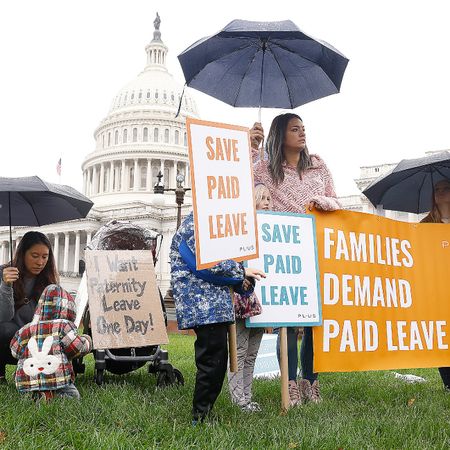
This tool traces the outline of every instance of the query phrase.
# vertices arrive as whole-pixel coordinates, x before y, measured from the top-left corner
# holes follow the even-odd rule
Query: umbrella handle
[[[260,156],[260,160],[264,160],[264,137],[260,144],[260,150],[259,148]],[[258,111],[258,123],[262,124],[262,120],[261,118],[262,114],[262,110],[261,106],[259,106]]]
[[[11,216],[11,201],[10,197],[11,195],[9,191],[8,193],[8,202],[9,222],[9,231],[10,255],[10,266],[12,266],[13,262],[13,258],[12,239],[12,228],[11,221],[12,223]]]

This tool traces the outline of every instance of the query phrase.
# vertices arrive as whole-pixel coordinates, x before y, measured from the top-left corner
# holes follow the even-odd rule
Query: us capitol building
[[[189,93],[184,93],[179,115],[175,118],[184,86],[176,81],[166,68],[168,48],[161,39],[159,15],[157,17],[152,41],[145,47],[146,63],[142,72],[115,95],[108,113],[95,130],[95,150],[88,154],[82,163],[83,181],[83,193],[93,201],[94,205],[86,219],[77,220],[39,227],[38,230],[47,235],[53,247],[62,285],[69,290],[77,290],[84,259],[84,249],[99,228],[113,219],[131,221],[141,226],[155,230],[163,236],[156,271],[163,296],[170,285],[169,247],[176,229],[178,208],[174,192],[154,193],[154,187],[158,182],[158,173],[163,174],[161,184],[166,188],[176,188],[178,184],[190,188],[189,163],[187,149],[186,116],[198,118],[196,105]],[[9,228],[1,227],[0,232],[0,264],[9,261]],[[16,248],[20,238],[32,227],[14,227],[13,232],[13,247]],[[191,190],[187,190],[182,208],[182,216],[187,215],[192,206]]]
[[[84,249],[98,229],[112,219],[130,221],[160,233],[163,238],[156,270],[159,285],[164,296],[170,284],[169,247],[176,229],[178,208],[173,190],[179,185],[190,189],[189,166],[185,120],[187,116],[198,118],[196,104],[187,92],[182,96],[183,85],[173,79],[166,66],[168,49],[161,39],[159,15],[157,15],[152,41],[145,47],[146,63],[143,71],[132,81],[123,87],[113,99],[108,115],[103,119],[94,132],[95,150],[87,155],[82,165],[83,179],[83,193],[95,203],[86,219],[43,226],[38,229],[49,237],[53,247],[62,285],[69,290],[77,290],[84,264]],[[361,167],[361,177],[355,181],[361,191],[372,181],[392,168],[396,164],[383,164],[376,166]],[[363,194],[339,198],[343,207],[349,210],[372,213],[376,212]],[[3,226],[0,230],[0,264],[9,261],[9,229]],[[397,220],[418,221],[417,215],[386,211],[386,216]],[[13,248],[15,248],[23,235],[34,228],[16,226],[13,230]],[[181,211],[183,217],[192,209],[191,191],[187,189]],[[167,191],[154,193],[154,186],[159,182],[158,173],[163,175],[161,183]],[[181,97],[182,101],[180,112],[176,115]]]

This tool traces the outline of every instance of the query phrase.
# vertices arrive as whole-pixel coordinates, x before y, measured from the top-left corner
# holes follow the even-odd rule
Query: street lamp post
[[[180,226],[181,222],[181,214],[182,206],[184,202],[185,193],[192,189],[183,187],[183,184],[185,179],[184,174],[178,173],[176,177],[177,187],[175,188],[165,188],[161,181],[163,177],[161,171],[157,174],[158,181],[154,188],[154,194],[164,194],[164,192],[175,192],[175,198],[177,206],[177,231]],[[164,302],[167,308],[174,308],[173,293],[171,288],[169,288],[166,293],[164,297]]]
[[[176,178],[177,186],[176,188],[165,188],[161,181],[163,177],[161,171],[157,174],[158,181],[154,188],[154,194],[164,194],[164,192],[175,192],[175,198],[177,206],[177,231],[181,223],[181,209],[184,202],[184,198],[187,191],[192,189],[183,187],[183,184],[185,179],[184,174],[178,173]]]

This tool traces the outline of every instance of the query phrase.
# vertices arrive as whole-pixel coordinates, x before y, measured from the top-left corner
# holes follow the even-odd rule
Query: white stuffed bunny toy
[[[38,348],[38,344],[35,337],[31,337],[28,343],[28,349],[32,356],[26,359],[23,364],[23,370],[25,374],[31,377],[35,377],[39,374],[42,373],[47,375],[55,373],[62,361],[57,356],[51,355],[49,353],[53,343],[53,336],[49,336],[44,339],[41,353]]]

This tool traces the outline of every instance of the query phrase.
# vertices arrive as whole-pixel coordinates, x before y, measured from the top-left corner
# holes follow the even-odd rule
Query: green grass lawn
[[[421,384],[407,384],[394,378],[392,372],[337,373],[321,375],[323,402],[318,405],[309,404],[292,409],[286,414],[280,414],[280,380],[257,380],[254,384],[254,399],[261,403],[263,411],[259,413],[244,413],[230,403],[226,385],[216,404],[214,420],[195,427],[191,427],[190,412],[195,370],[193,356],[193,337],[171,334],[169,348],[170,361],[183,372],[186,382],[184,387],[155,390],[155,377],[147,373],[146,368],[121,376],[107,375],[103,386],[99,387],[93,381],[93,358],[88,356],[86,373],[77,379],[77,385],[82,396],[82,401],[55,400],[47,404],[36,404],[18,395],[11,380],[13,367],[9,366],[8,385],[0,386],[0,449],[146,449],[153,448],[198,449],[357,449],[367,448],[388,449],[450,449],[450,395],[443,392],[437,369],[402,371],[425,377],[429,382]]]

